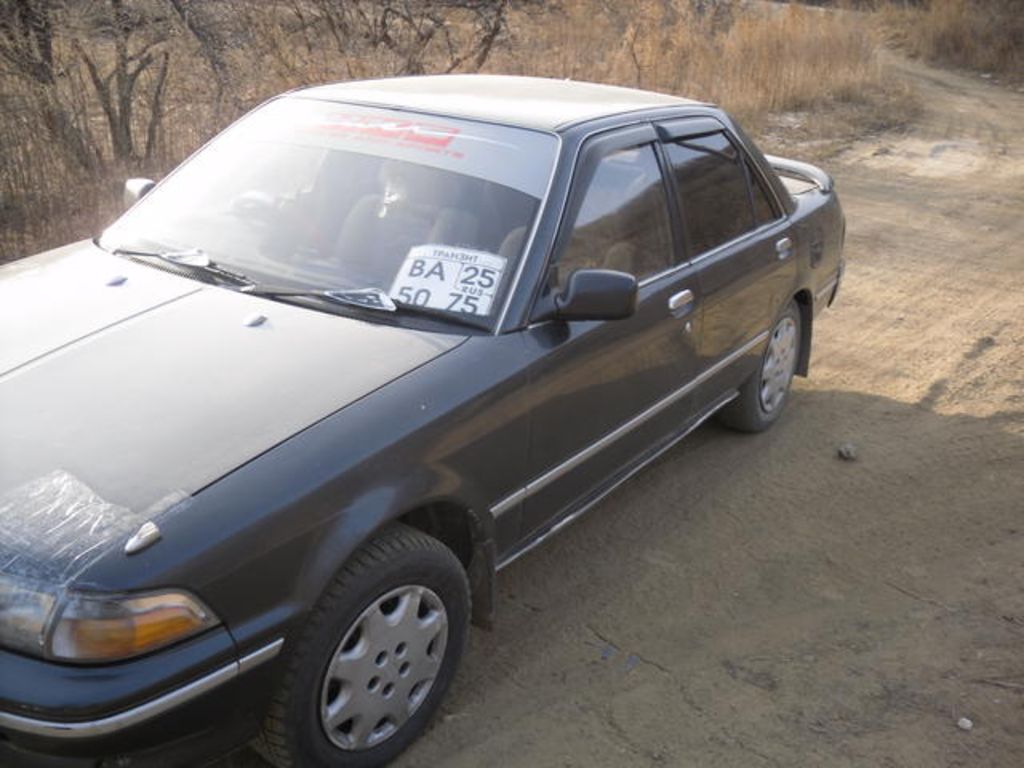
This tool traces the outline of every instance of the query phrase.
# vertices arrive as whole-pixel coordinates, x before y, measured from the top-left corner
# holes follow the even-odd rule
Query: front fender
[[[413,372],[343,410],[331,415],[218,480],[159,521],[163,540],[135,556],[112,550],[82,576],[98,589],[128,591],[179,585],[197,593],[226,624],[243,653],[291,632],[315,603],[338,569],[374,532],[420,506],[443,502],[471,514],[474,522],[474,555],[467,564],[481,621],[489,617],[494,562],[504,546],[511,546],[516,518],[511,512],[502,516],[500,530],[488,510],[491,502],[507,493],[523,474],[529,415],[523,384],[521,342],[514,338],[491,337],[474,350],[469,343],[440,359],[445,361],[465,348],[471,356],[442,368],[435,362]]]

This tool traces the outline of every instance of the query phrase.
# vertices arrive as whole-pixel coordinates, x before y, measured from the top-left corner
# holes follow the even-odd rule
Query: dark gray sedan
[[[844,220],[829,177],[814,166],[766,156],[718,108],[669,96],[584,83],[490,76],[447,76],[350,83],[302,90],[271,101],[236,123],[158,184],[135,178],[125,186],[132,208],[97,238],[8,265],[0,278],[0,765],[186,765],[254,738],[270,762],[282,766],[369,766],[387,763],[423,731],[455,673],[471,622],[490,622],[496,572],[561,528],[713,414],[740,431],[762,431],[780,418],[794,374],[807,375],[814,319],[834,299],[843,272]]]

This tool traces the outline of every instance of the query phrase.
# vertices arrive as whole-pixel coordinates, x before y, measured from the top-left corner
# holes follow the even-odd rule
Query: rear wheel
[[[266,720],[258,750],[278,768],[367,768],[389,762],[423,732],[451,681],[465,645],[469,613],[469,589],[462,565],[451,551],[435,538],[403,525],[393,525],[362,547],[349,561],[321,599],[293,653],[284,680]]]
[[[796,368],[801,346],[800,325],[801,318],[799,307],[791,300],[772,329],[768,342],[757,371],[741,386],[738,397],[720,412],[720,419],[727,427],[746,432],[759,432],[768,428],[779,418],[788,398],[791,384]]]

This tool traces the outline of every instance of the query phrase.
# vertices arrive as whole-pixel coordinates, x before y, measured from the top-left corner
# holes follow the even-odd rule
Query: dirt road
[[[466,662],[433,729],[398,763],[402,766],[830,766],[1021,766],[1024,740],[1024,96],[970,78],[893,60],[893,73],[915,83],[925,112],[909,132],[856,146],[831,163],[848,216],[848,276],[838,304],[816,328],[812,377],[799,383],[784,420],[767,434],[744,438],[711,426],[699,431],[547,545],[501,573],[496,631],[474,631]],[[857,461],[839,461],[835,448],[845,441],[857,446]],[[261,762],[247,753],[218,764],[252,768]],[[956,727],[963,715],[974,722],[970,732]]]

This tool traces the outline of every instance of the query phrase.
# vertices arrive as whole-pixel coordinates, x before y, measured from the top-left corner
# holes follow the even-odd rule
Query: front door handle
[[[668,308],[671,313],[677,317],[681,317],[690,312],[694,306],[694,295],[691,290],[686,289],[671,296],[668,301]]]
[[[793,250],[793,243],[790,237],[784,237],[777,241],[775,246],[778,259],[780,260],[784,260],[792,254]]]

